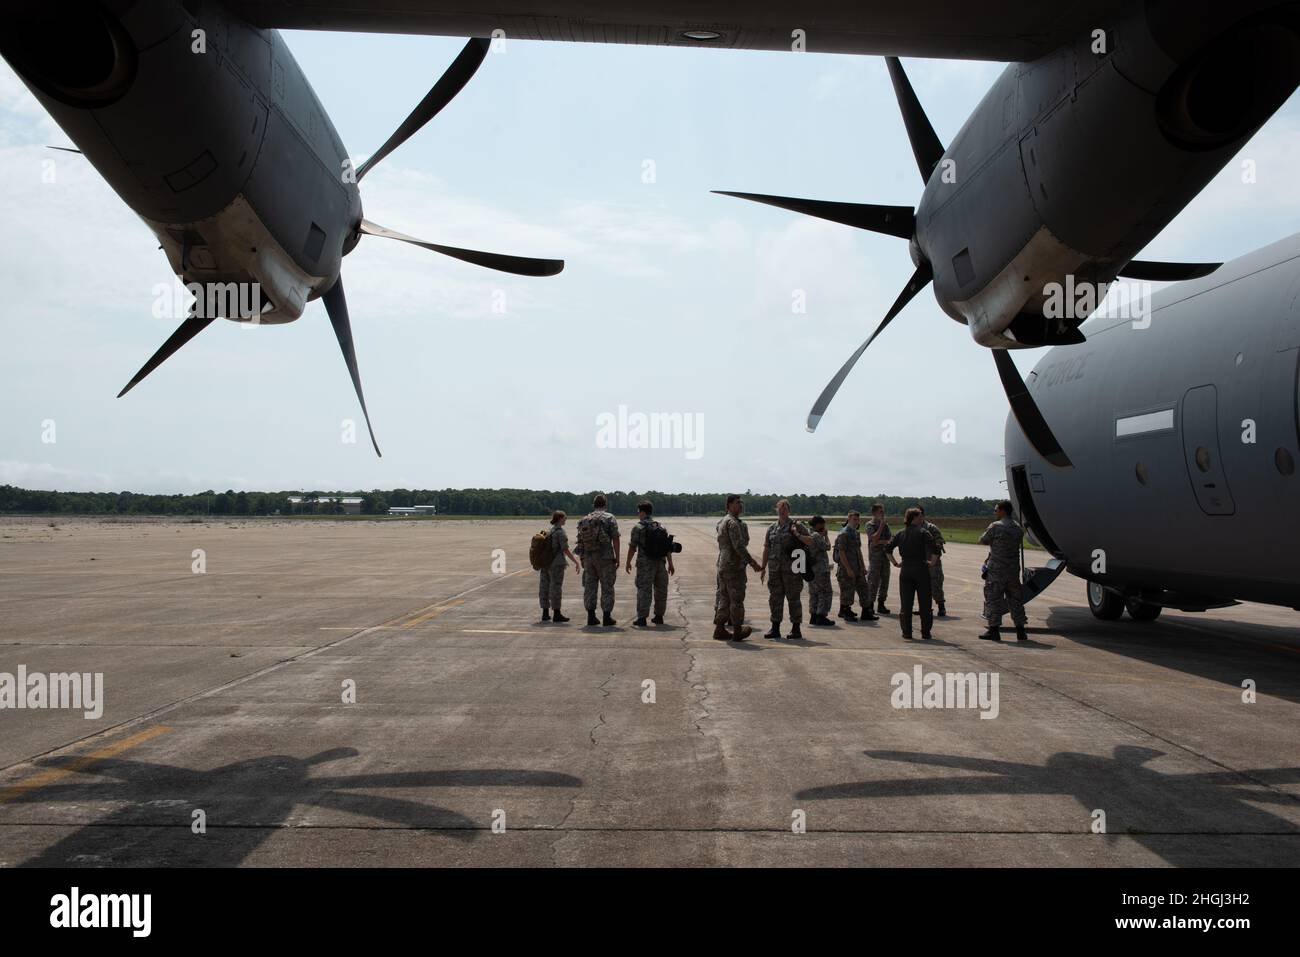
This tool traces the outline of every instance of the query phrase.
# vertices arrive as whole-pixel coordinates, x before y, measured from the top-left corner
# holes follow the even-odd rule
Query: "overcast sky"
[[[511,41],[487,61],[454,103],[364,180],[362,194],[368,219],[435,242],[567,260],[565,273],[545,280],[507,276],[370,236],[343,263],[354,334],[370,411],[384,456],[378,460],[366,440],[343,442],[341,423],[360,414],[324,310],[317,301],[292,325],[248,329],[216,322],[123,400],[113,397],[177,324],[151,316],[154,287],[172,276],[153,236],[81,156],[44,149],[70,142],[0,60],[0,483],[67,490],[330,489],[469,486],[589,489],[999,495],[1006,404],[991,360],[927,293],[920,294],[861,361],[814,436],[802,428],[808,408],[841,361],[868,335],[913,270],[904,242],[709,193],[724,189],[914,206],[921,186],[881,58]],[[381,144],[464,45],[453,39],[290,33],[287,39],[354,158]],[[1294,97],[1241,154],[1257,161],[1258,182],[1243,185],[1236,161],[1144,252],[1145,258],[1215,260],[1235,257],[1294,232],[1300,219],[1300,101]],[[941,139],[948,142],[1002,68],[999,64],[907,60],[906,67]],[[602,449],[599,422],[624,406],[628,413],[683,413],[704,426],[694,449]],[[57,182],[42,183],[42,162],[54,159]],[[956,443],[940,441],[948,419],[956,422]],[[806,313],[791,310],[797,289],[806,296]],[[1023,371],[1042,355],[1017,353]]]

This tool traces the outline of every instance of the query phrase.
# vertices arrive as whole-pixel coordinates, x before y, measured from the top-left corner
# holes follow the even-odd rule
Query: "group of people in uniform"
[[[615,600],[615,583],[621,556],[621,538],[617,520],[607,509],[607,498],[602,493],[593,499],[593,511],[580,520],[575,547],[569,549],[566,513],[558,510],[552,513],[550,530],[551,562],[540,570],[539,597],[543,621],[566,622],[570,620],[561,611],[563,577],[570,560],[582,575],[583,597],[588,626],[612,626],[618,623],[612,616]],[[649,622],[662,625],[667,605],[668,578],[675,573],[671,550],[663,556],[651,555],[647,545],[650,531],[659,525],[653,517],[653,503],[644,500],[638,506],[639,519],[631,532],[625,571],[631,573],[634,560],[636,569],[637,611],[635,626],[647,628]],[[602,614],[599,621],[596,614],[598,605]],[[650,617],[652,602],[654,615]]]
[[[874,504],[864,528],[859,511],[850,511],[832,544],[824,516],[814,516],[806,523],[792,519],[786,499],[776,503],[776,520],[766,530],[760,558],[753,558],[741,495],[727,495],[726,513],[716,526],[718,552],[715,588],[714,640],[743,641],[753,632],[744,622],[747,573],[752,568],[767,585],[771,628],[763,637],[778,641],[787,607],[789,612],[791,641],[801,639],[803,585],[809,584],[809,624],[834,627],[829,615],[833,604],[831,565],[839,588],[839,618],[844,621],[873,621],[893,613],[886,605],[892,566],[899,569],[900,624],[904,640],[913,639],[913,603],[919,612],[921,639],[931,640],[935,605],[938,617],[947,616],[942,559],[946,540],[919,505],[905,510],[903,530],[894,535],[886,521],[884,505]],[[568,548],[565,512],[554,512],[551,521],[552,561],[542,569],[539,593],[543,621],[567,622],[560,608],[563,577],[568,561],[581,571],[588,626],[614,626],[615,581],[621,556],[619,528],[603,494],[595,497],[592,511],[580,521],[576,548]],[[985,640],[999,641],[1002,616],[1009,610],[1019,641],[1027,640],[1020,571],[1023,528],[1014,520],[1011,502],[1003,501],[996,506],[996,518],[979,540],[991,550],[983,567]],[[664,623],[669,576],[676,574],[670,549],[666,555],[652,554],[646,545],[660,524],[653,518],[653,504],[645,500],[638,505],[638,521],[631,533],[625,569],[630,574],[635,561],[636,627]],[[855,596],[861,608],[860,615],[852,610]]]

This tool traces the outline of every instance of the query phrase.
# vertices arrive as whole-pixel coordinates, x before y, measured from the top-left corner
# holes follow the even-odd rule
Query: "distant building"
[[[409,507],[389,507],[388,512],[389,515],[431,515],[436,514],[437,505],[418,505]]]
[[[337,513],[336,505],[341,506],[342,514],[361,514],[363,498],[359,497],[343,496],[322,496],[315,498],[310,498],[303,496],[287,496],[291,505],[298,506],[306,505],[313,506],[315,511],[326,514]]]

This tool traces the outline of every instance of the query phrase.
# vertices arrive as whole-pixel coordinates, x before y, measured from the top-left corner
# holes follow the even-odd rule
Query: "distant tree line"
[[[202,515],[206,514],[251,515],[288,514],[291,507],[287,496],[302,493],[292,492],[274,493],[234,491],[218,492],[211,490],[195,494],[144,494],[129,492],[65,492],[23,489],[0,484],[0,513],[156,515]]]
[[[541,516],[559,508],[574,516],[589,512],[595,491],[581,493],[522,489],[478,489],[334,491],[321,490],[262,492],[208,490],[194,494],[142,494],[130,492],[65,492],[24,489],[0,485],[0,513],[116,515],[247,515],[338,514],[344,509],[331,498],[360,497],[364,514],[386,514],[390,506],[436,505],[440,515]],[[911,505],[921,504],[930,515],[951,517],[986,516],[993,507],[993,501],[971,496],[959,498],[930,496],[758,494],[743,492],[749,514],[770,514],[781,497],[789,498],[794,514],[840,516],[855,508],[865,514],[873,502],[881,502],[892,515]],[[606,491],[612,513],[632,516],[640,499],[647,498],[654,503],[657,516],[705,516],[722,514],[726,493],[671,493],[652,491]],[[302,503],[290,503],[290,496],[303,498]]]

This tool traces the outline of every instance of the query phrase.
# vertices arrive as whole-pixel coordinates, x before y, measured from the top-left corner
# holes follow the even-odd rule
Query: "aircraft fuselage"
[[[1073,468],[1053,469],[1034,451],[1012,415],[1006,424],[1006,468],[1011,497],[1038,542],[1065,559],[1070,572],[1118,590],[1193,609],[1241,599],[1300,608],[1300,553],[1292,544],[1300,523],[1300,263],[1299,234],[1227,264],[1210,277],[1170,286],[1154,295],[1150,315],[1140,320],[1094,317],[1085,328],[1087,343],[1049,350],[1028,378],[1029,388],[1052,429],[1070,447]]]

